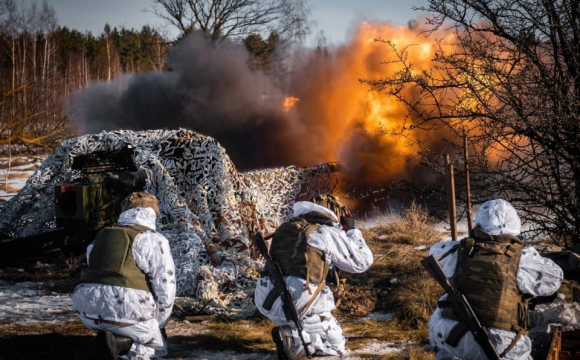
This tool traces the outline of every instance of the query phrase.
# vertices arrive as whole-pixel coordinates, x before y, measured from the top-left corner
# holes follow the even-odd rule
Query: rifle
[[[271,258],[264,238],[261,232],[259,232],[253,237],[253,241],[261,255],[263,256],[266,262],[265,265],[268,271],[271,280],[283,303],[283,310],[287,320],[292,321],[295,325],[307,358],[312,358],[308,347],[309,343],[306,343],[303,336],[303,331],[304,331],[301,317],[294,303],[292,294],[285,281],[284,276],[279,265]]]
[[[490,339],[486,329],[482,326],[473,310],[464,295],[458,292],[450,283],[436,258],[432,255],[420,261],[422,265],[444,289],[448,295],[448,300],[457,316],[468,325],[469,329],[473,335],[475,340],[480,346],[489,360],[501,360]]]

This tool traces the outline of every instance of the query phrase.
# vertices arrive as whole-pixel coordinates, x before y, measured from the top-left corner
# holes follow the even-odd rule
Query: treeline
[[[0,0],[0,77],[1,102],[0,107],[0,145],[19,144],[34,147],[54,148],[60,140],[69,135],[67,128],[67,120],[63,110],[65,99],[75,91],[86,86],[93,80],[110,80],[123,73],[163,69],[169,47],[165,38],[153,28],[146,26],[139,30],[105,26],[102,32],[96,35],[59,26],[54,9],[47,2],[26,6],[15,0]]]

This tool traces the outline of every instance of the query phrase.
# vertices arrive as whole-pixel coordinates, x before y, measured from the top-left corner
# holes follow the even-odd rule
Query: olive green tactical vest
[[[143,290],[151,292],[151,290],[148,284],[147,277],[142,270],[137,267],[132,253],[133,243],[137,235],[151,229],[144,226],[134,225],[121,225],[117,224],[113,226],[104,228],[97,233],[93,248],[90,254],[86,283],[92,283],[103,284]]]
[[[476,237],[461,240],[458,250],[458,258],[456,271],[450,280],[457,290],[465,296],[482,325],[516,332],[525,331],[528,326],[528,306],[517,286],[516,277],[523,247],[521,240],[516,237],[508,235],[491,236],[477,228],[473,230]],[[450,307],[444,307],[443,312],[445,317],[458,320]]]
[[[270,248],[270,254],[272,258],[280,267],[285,276],[295,276],[306,280],[306,286],[310,282],[318,285],[326,279],[329,267],[326,261],[324,252],[308,244],[307,240],[311,233],[317,229],[320,224],[332,224],[331,218],[320,213],[309,213],[300,217],[291,219],[291,221],[283,224],[275,231]]]

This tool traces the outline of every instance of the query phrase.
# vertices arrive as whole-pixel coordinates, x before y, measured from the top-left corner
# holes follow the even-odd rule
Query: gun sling
[[[469,330],[469,325],[465,322],[458,322],[453,328],[445,341],[447,344],[453,347],[457,347],[458,343]]]
[[[263,304],[263,308],[268,311],[271,311],[274,302],[280,295],[276,288],[273,288],[268,294],[265,299]],[[318,296],[323,288],[326,284],[326,280],[322,280],[324,281],[318,285],[318,287],[314,293],[311,298],[305,306],[300,313],[301,317],[305,315],[310,306],[311,306]]]
[[[268,294],[265,299],[263,304],[263,308],[268,311],[271,311],[273,305],[276,300],[280,295],[276,288],[273,288]],[[318,286],[311,298],[302,310],[301,312],[301,316],[305,315],[308,309],[313,303],[316,299],[326,284],[326,279],[324,279]],[[323,271],[325,274],[329,274],[329,266],[325,260]],[[269,276],[267,272],[263,272],[260,276]],[[310,293],[310,287],[306,283],[305,287]],[[338,278],[338,274],[334,275]]]

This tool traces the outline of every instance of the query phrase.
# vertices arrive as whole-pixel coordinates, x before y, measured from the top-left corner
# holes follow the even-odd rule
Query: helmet
[[[521,229],[521,221],[514,207],[508,202],[502,199],[501,199],[487,201],[480,206],[475,218],[475,225],[479,227],[488,234],[493,235],[506,234],[514,236],[519,236]]]
[[[158,206],[158,199],[154,195],[144,192],[133,192],[126,198],[122,201],[121,206],[121,211],[123,212],[130,209],[139,207],[144,208],[148,207],[152,208],[155,212],[158,217],[160,214]]]
[[[344,217],[352,217],[347,207],[340,202],[336,196],[329,194],[320,194],[311,198],[310,201],[316,204],[324,207],[334,212],[337,216],[339,221]]]

